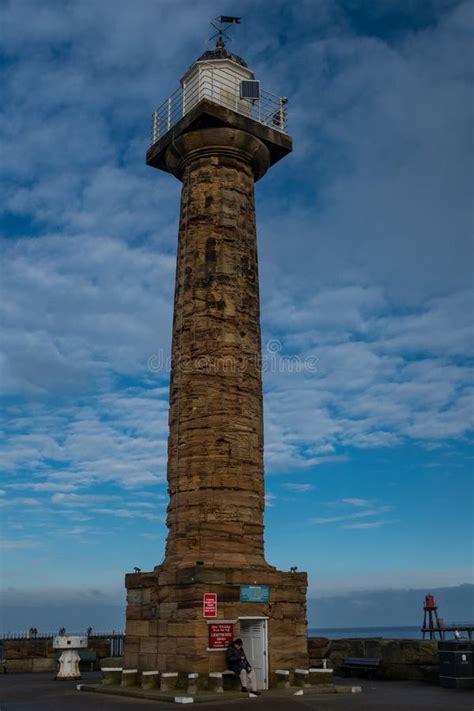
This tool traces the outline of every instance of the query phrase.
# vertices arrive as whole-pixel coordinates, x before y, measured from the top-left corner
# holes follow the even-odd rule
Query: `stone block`
[[[132,687],[137,686],[138,682],[138,669],[123,669],[121,679],[121,687]]]
[[[169,655],[171,654],[176,655],[177,639],[170,637],[160,638],[158,647],[159,651],[159,654],[164,654]]]
[[[199,673],[188,673],[187,676],[186,694],[193,696],[197,694],[199,689]]]
[[[158,642],[157,637],[140,637],[139,654],[156,654],[158,650]]]
[[[118,686],[121,684],[122,671],[122,667],[109,667],[101,670],[102,674],[101,684],[105,686],[109,686],[113,685]]]
[[[157,621],[150,621],[149,632],[150,636],[157,637],[162,637],[167,636],[168,624],[168,620],[159,620]]]
[[[125,585],[127,589],[141,589],[149,587],[153,587],[156,583],[156,574],[153,572],[147,572],[145,573],[130,573],[125,576]]]
[[[159,620],[172,620],[176,615],[178,608],[178,602],[163,602],[165,603],[160,603],[159,608]]]
[[[157,658],[158,655],[155,653],[139,653],[138,658],[138,662],[137,666],[139,670],[154,670],[158,667]]]
[[[100,660],[100,669],[111,667],[121,667],[132,668],[132,665],[126,665],[122,662],[124,662],[124,656],[120,657],[105,657]]]
[[[174,568],[170,568],[168,569],[163,569],[159,570],[158,575],[158,584],[160,587],[164,585],[176,585],[176,578],[177,570]]]
[[[160,677],[160,691],[168,691],[176,689],[178,681],[178,672],[163,672]]]
[[[309,679],[309,670],[305,669],[294,669],[294,682],[295,686],[300,687],[306,687],[310,686]]]
[[[141,674],[141,688],[145,690],[154,689],[159,688],[160,676],[160,672],[157,670],[152,670],[148,671],[143,671]]]
[[[6,660],[6,668],[7,672],[20,672],[24,673],[28,672],[32,672],[33,668],[33,659],[19,659],[15,658]]]
[[[127,611],[128,609],[128,605],[140,605],[142,600],[142,589],[127,589]]]
[[[201,638],[193,637],[185,638],[181,637],[176,639],[176,653],[178,656],[183,655],[195,655],[204,652],[207,648],[208,639],[206,635],[205,637],[199,637]]]
[[[143,606],[138,603],[132,603],[128,602],[127,607],[127,620],[138,620],[142,619],[142,614]]]
[[[309,668],[309,682],[312,686],[315,685],[327,685],[332,683],[333,673],[333,669],[313,668]]]
[[[177,638],[182,637],[196,638],[207,637],[208,635],[208,629],[205,619],[193,620],[181,622],[168,622],[168,636]]]
[[[206,669],[210,672],[223,672],[227,670],[225,659],[225,652],[213,652],[209,654],[208,669]]]
[[[148,636],[150,631],[149,622],[142,620],[127,620],[126,627],[126,636],[135,636],[139,637],[144,636]]]
[[[210,672],[208,678],[208,691],[215,693],[223,693],[224,689],[223,688],[223,676],[222,672]]]
[[[276,669],[274,673],[275,682],[276,688],[290,688],[290,670]]]
[[[133,668],[137,667],[143,669],[144,667],[139,664],[139,652],[128,652],[126,649],[124,656],[122,659],[124,665],[128,668]]]
[[[32,663],[32,672],[55,672],[57,668],[57,660],[54,658],[39,658],[35,657],[31,659]]]

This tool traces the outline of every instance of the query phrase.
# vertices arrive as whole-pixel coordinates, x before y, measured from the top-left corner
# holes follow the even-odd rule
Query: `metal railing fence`
[[[59,635],[59,631],[38,631],[33,633],[28,631],[17,632],[19,631],[5,632],[0,634],[0,640],[8,640],[41,639],[46,639],[53,638]],[[88,636],[94,638],[108,638],[123,637],[124,633],[116,630],[108,631],[92,631],[88,633],[88,630],[74,631],[67,630],[65,634],[69,635]]]
[[[167,132],[202,99],[207,99],[243,115],[283,133],[287,133],[287,98],[279,97],[265,90],[260,87],[260,99],[241,99],[240,94],[240,83],[241,77],[220,67],[218,71],[209,71],[200,73],[169,96],[152,114],[152,145]]]
[[[72,635],[87,636],[91,639],[100,639],[107,640],[110,644],[110,656],[115,657],[123,656],[124,650],[124,641],[125,637],[124,633],[114,630],[110,632],[95,632],[93,629],[88,635],[88,631],[81,631],[75,632],[67,631],[67,635]],[[58,631],[37,631],[33,633],[21,631],[23,632],[8,632],[0,634],[0,658],[2,658],[4,643],[8,641],[39,640],[45,640],[52,639],[58,635]]]

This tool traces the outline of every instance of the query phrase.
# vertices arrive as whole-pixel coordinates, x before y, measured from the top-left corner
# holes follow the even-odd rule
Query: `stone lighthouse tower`
[[[224,651],[230,638],[241,637],[262,689],[270,686],[274,669],[307,666],[306,573],[280,572],[265,561],[263,532],[264,490],[260,314],[254,188],[270,167],[290,152],[293,144],[286,130],[286,100],[264,91],[243,59],[229,52],[219,40],[216,49],[203,53],[182,78],[180,87],[154,114],[152,144],[147,153],[147,164],[171,174],[182,182],[174,309],[169,417],[167,542],[164,561],[151,572],[126,575],[127,611],[125,666],[146,670],[206,673],[225,669]]]

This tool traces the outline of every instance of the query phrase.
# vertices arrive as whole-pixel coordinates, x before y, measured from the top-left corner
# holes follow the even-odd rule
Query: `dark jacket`
[[[228,647],[226,653],[226,660],[227,668],[233,671],[234,673],[239,674],[242,669],[250,669],[250,666],[246,658],[242,647],[239,651],[232,642]]]

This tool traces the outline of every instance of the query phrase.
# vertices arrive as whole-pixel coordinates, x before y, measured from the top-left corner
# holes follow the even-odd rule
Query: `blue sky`
[[[393,588],[455,586],[472,580],[472,240],[472,4],[450,0],[348,0],[239,2],[229,9],[216,2],[94,0],[58,3],[2,0],[1,77],[6,89],[0,119],[3,197],[1,218],[3,238],[1,377],[5,413],[1,485],[4,586],[10,599],[50,600],[51,590],[121,601],[124,573],[136,566],[149,570],[163,558],[165,536],[168,372],[159,365],[169,354],[180,183],[144,166],[152,110],[177,88],[179,78],[208,45],[208,20],[225,11],[243,15],[230,48],[244,57],[268,91],[289,96],[288,115],[295,150],[257,185],[265,396],[267,560],[285,570],[294,565],[309,572],[311,597]],[[289,373],[286,356],[297,356],[307,367]]]

